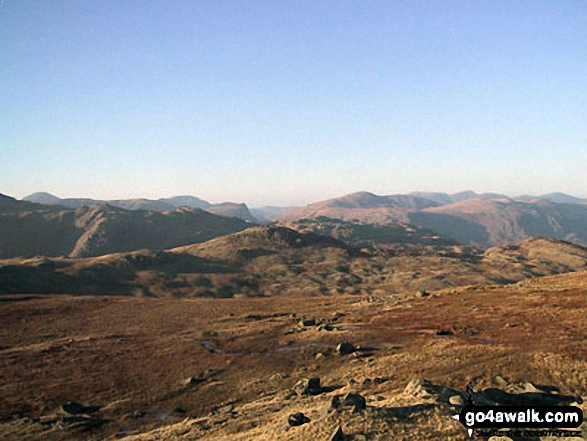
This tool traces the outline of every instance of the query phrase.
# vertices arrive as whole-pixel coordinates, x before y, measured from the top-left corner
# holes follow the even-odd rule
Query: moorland
[[[587,298],[587,201],[560,194],[513,198],[498,194],[442,193],[379,196],[363,192],[298,208],[254,210],[237,203],[215,205],[194,197],[123,201],[67,200],[40,193],[21,200],[0,196],[0,433],[5,439],[127,439],[408,440],[468,440],[465,428],[451,418],[463,406],[469,389],[477,402],[496,404],[574,404],[584,409],[583,397],[587,396],[586,306]],[[571,439],[585,439],[587,430],[584,424]]]

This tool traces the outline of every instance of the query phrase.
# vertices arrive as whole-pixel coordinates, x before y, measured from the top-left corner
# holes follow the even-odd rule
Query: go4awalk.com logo
[[[575,406],[478,406],[469,402],[453,419],[458,420],[467,430],[470,438],[475,430],[493,428],[505,429],[560,428],[570,429],[579,427],[583,422],[583,413],[581,409]],[[557,436],[557,432],[563,433],[565,431],[548,431],[550,436]],[[562,436],[576,436],[578,432],[569,432],[568,435],[563,434]],[[528,433],[529,436],[535,436],[535,433]]]

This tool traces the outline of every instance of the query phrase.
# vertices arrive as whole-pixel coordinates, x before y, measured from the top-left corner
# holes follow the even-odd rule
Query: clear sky
[[[243,201],[253,206],[268,204],[302,204],[363,190],[385,195],[420,190],[454,192],[465,190],[538,194],[559,191],[587,197],[587,1],[484,1],[344,1],[252,1],[0,0],[0,192],[19,198],[36,191],[47,191],[61,197],[126,198],[191,194],[214,202]]]

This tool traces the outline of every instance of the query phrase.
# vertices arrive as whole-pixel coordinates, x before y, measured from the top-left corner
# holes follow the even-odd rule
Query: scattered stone
[[[423,290],[417,292],[417,297],[429,297],[430,295],[427,291]]]
[[[355,346],[349,342],[342,342],[337,346],[336,351],[342,356],[351,354],[355,352],[357,350]]]
[[[208,369],[193,376],[191,376],[184,380],[183,383],[185,386],[196,385],[200,384],[222,372],[222,369],[215,369],[211,368],[213,369]]]
[[[294,385],[293,389],[295,393],[299,396],[306,395],[318,395],[322,393],[323,389],[321,386],[319,377],[312,377],[314,378],[300,380]]]
[[[298,325],[302,327],[316,326],[316,322],[315,319],[311,318],[309,319],[303,319],[298,322]]]
[[[518,323],[513,322],[511,323],[507,323],[506,326],[507,328],[516,327],[518,326]]]
[[[339,312],[334,312],[332,316],[332,321],[336,321],[341,318],[345,316],[346,314]]]
[[[97,406],[85,406],[79,403],[75,402],[70,402],[61,406],[61,410],[68,414],[72,415],[89,414],[97,412],[100,408]]]
[[[344,441],[345,439],[345,435],[342,429],[342,426],[338,426],[332,433],[329,437],[327,441]]]
[[[332,408],[337,410],[347,408],[352,408],[356,412],[364,410],[366,407],[366,402],[365,398],[361,395],[357,393],[348,393],[343,395],[335,395],[332,400],[331,405]]]
[[[299,413],[290,414],[288,418],[288,424],[292,427],[299,426],[310,422],[311,420],[301,412],[297,412]]]
[[[373,380],[375,384],[381,384],[389,380],[388,379],[388,378],[377,377]]]
[[[315,359],[318,361],[322,360],[326,357],[325,356],[324,354],[320,352],[321,353],[316,354]]]
[[[437,336],[447,336],[452,335],[452,332],[448,330],[440,329],[442,330],[438,330],[436,333]]]
[[[458,406],[464,406],[465,404],[464,400],[463,399],[460,395],[454,395],[449,398],[449,402],[451,405]]]
[[[184,383],[186,386],[191,385],[196,385],[202,383],[206,381],[206,379],[201,377],[202,376],[191,376],[184,380]]]
[[[573,396],[547,392],[532,392],[510,393],[497,388],[489,388],[474,393],[473,400],[476,405],[502,406],[545,406],[568,405],[576,401],[576,397]]]
[[[220,414],[227,414],[232,413],[234,409],[234,405],[230,404],[227,404],[216,409],[215,412],[215,413]]]
[[[318,327],[319,332],[320,331],[324,330],[326,331],[330,331],[334,330],[334,327],[330,324],[326,323],[328,324],[323,324]]]
[[[459,394],[457,391],[447,387],[434,384],[428,380],[424,379],[419,379],[415,380],[411,380],[404,390],[405,394],[417,397],[423,399],[431,399],[440,404],[447,404],[450,397]]]

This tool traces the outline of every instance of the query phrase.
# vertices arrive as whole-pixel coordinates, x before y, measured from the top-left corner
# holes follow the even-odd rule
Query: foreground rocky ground
[[[176,439],[407,440],[468,439],[464,428],[450,418],[461,406],[467,385],[481,398],[503,399],[504,393],[515,401],[529,395],[558,403],[579,403],[587,394],[587,322],[584,312],[587,305],[587,272],[539,278],[509,286],[470,286],[409,295],[341,295],[335,296],[214,299],[197,299],[43,296],[3,296],[0,311],[0,435],[7,439]],[[585,424],[580,436],[587,437]]]

